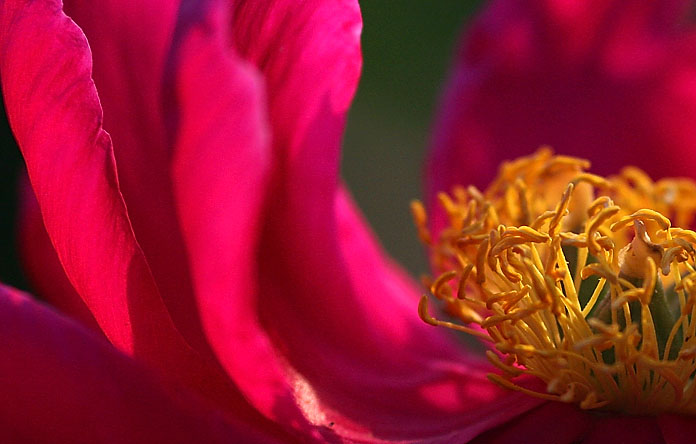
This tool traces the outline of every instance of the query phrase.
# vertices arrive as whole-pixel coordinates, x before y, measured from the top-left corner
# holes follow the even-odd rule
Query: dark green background
[[[364,64],[362,80],[349,117],[349,123],[344,145],[343,174],[353,194],[387,250],[415,276],[426,271],[426,258],[417,238],[410,218],[409,205],[411,200],[422,196],[422,165],[434,111],[453,55],[454,49],[467,18],[479,6],[479,1],[450,1],[402,0],[398,2],[376,1],[361,1],[364,25],[363,32],[363,48]]]
[[[408,208],[410,199],[421,197],[421,167],[433,113],[460,29],[480,1],[428,0],[401,0],[397,2],[368,0],[361,2],[364,23],[363,38],[364,69],[361,84],[350,115],[344,150],[342,172],[354,196],[388,251],[414,274],[425,271],[425,259],[413,229]],[[3,112],[0,118],[0,277],[3,282],[26,288],[19,266],[14,241],[16,210],[16,181],[21,159],[10,132]]]

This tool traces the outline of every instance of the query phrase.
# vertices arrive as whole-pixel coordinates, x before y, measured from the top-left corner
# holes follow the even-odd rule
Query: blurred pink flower
[[[604,175],[617,173],[624,165],[635,165],[649,172],[653,177],[678,176],[694,177],[696,161],[696,127],[692,123],[692,116],[696,115],[696,35],[690,22],[691,1],[675,0],[652,2],[628,1],[495,0],[470,24],[457,54],[438,114],[428,166],[428,195],[450,189],[453,184],[473,184],[483,188],[492,179],[501,161],[526,155],[543,145],[550,145],[556,152],[590,159],[592,171]]]

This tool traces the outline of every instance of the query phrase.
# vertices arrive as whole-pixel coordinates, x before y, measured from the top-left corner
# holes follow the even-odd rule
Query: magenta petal
[[[208,353],[198,317],[187,265],[186,254],[177,219],[170,176],[171,158],[179,120],[174,81],[171,71],[174,64],[181,63],[175,41],[180,26],[199,6],[190,7],[191,3],[166,0],[141,0],[130,2],[107,0],[96,2],[89,0],[65,0],[65,11],[85,33],[93,53],[93,75],[104,112],[104,128],[112,136],[120,186],[137,240],[143,251],[163,300],[176,326],[187,340],[196,350]]]
[[[324,185],[336,182],[340,145],[347,110],[356,89],[361,67],[360,38],[362,23],[357,0],[326,1],[312,0],[299,3],[289,0],[235,1],[232,25],[236,47],[242,56],[257,66],[266,80],[275,148],[279,159],[284,158],[296,167],[301,160],[311,161],[302,165],[306,172],[315,168],[316,179],[325,181]],[[326,190],[325,196],[331,196],[330,190]]]
[[[134,332],[128,327],[130,316],[127,301],[128,285],[139,285],[139,300],[157,299],[156,289],[148,277],[147,266],[133,237],[124,205],[119,192],[109,136],[101,128],[101,110],[96,91],[90,77],[91,65],[89,48],[83,34],[60,10],[60,3],[53,1],[15,1],[3,3],[0,25],[0,35],[5,49],[2,54],[2,84],[9,120],[25,159],[29,176],[41,209],[46,227],[63,265],[73,285],[90,307],[109,338],[122,349],[132,352],[135,348]]]
[[[384,257],[356,212],[349,197],[341,191],[336,200],[337,243],[341,256],[312,264],[312,268],[292,267],[295,262],[268,246],[274,257],[261,265],[262,280],[262,298],[258,302],[265,328],[279,350],[284,352],[294,369],[285,369],[285,359],[280,359],[271,352],[263,359],[269,370],[268,379],[245,382],[235,373],[235,379],[253,400],[261,384],[271,387],[278,399],[272,409],[260,402],[256,404],[262,411],[280,421],[286,421],[291,404],[281,410],[282,403],[292,400],[302,406],[304,415],[325,433],[329,430],[343,437],[359,441],[396,440],[417,440],[421,442],[449,442],[455,430],[459,439],[469,438],[536,405],[539,401],[528,396],[509,395],[486,380],[484,375],[489,367],[467,356],[451,342],[446,332],[426,325],[417,316],[417,290],[404,274]],[[329,245],[311,244],[310,252],[327,254]],[[246,325],[253,329],[258,327],[243,318]],[[274,261],[280,255],[287,263]],[[276,375],[270,373],[275,362]]]
[[[15,290],[0,286],[0,346],[3,358],[0,362],[0,407],[3,426],[0,430],[0,441],[17,443],[53,442],[110,443],[273,442],[242,423],[226,424],[216,415],[203,409],[196,400],[180,391],[170,393],[158,380],[106,342],[72,321],[62,317]]]
[[[255,386],[254,381],[263,377],[269,367],[260,350],[267,346],[245,326],[254,320],[250,307],[237,308],[239,301],[245,301],[254,292],[255,250],[258,239],[261,203],[265,197],[271,160],[268,129],[266,124],[263,88],[260,77],[254,68],[229,53],[226,39],[227,29],[222,26],[225,16],[220,4],[216,4],[195,20],[188,23],[187,32],[178,43],[180,62],[173,74],[178,86],[176,92],[181,113],[172,168],[172,179],[184,238],[189,253],[193,279],[205,332],[225,368],[244,367],[239,376],[250,380],[255,389],[250,396],[269,405],[275,400],[265,386]],[[262,423],[260,419],[247,412],[253,420]],[[264,428],[273,428],[272,424],[263,422]]]
[[[662,432],[662,435],[666,444],[688,444],[692,443],[696,434],[696,423],[692,416],[685,416],[673,414],[665,414],[658,417],[657,421]]]
[[[497,399],[502,393],[482,378],[483,364],[466,363],[446,333],[423,324],[417,317],[418,290],[406,276],[384,256],[348,198],[337,187],[339,143],[347,107],[355,87],[360,64],[359,41],[360,18],[356,3],[311,1],[299,5],[295,2],[243,2],[236,8],[233,23],[235,44],[243,56],[259,67],[268,89],[276,168],[268,203],[258,271],[261,285],[258,299],[238,300],[237,313],[229,312],[226,322],[249,335],[248,341],[255,340],[254,354],[237,357],[231,342],[227,354],[228,370],[252,402],[268,416],[305,430],[307,421],[327,438],[334,434],[354,440],[404,439],[439,440],[454,430],[478,424],[486,402]],[[524,401],[491,417],[499,422],[531,406]],[[250,376],[242,359],[265,363],[265,369]],[[252,310],[257,310],[262,323],[259,327]],[[305,419],[297,417],[296,405],[300,406]],[[213,265],[217,257],[200,258]]]
[[[491,430],[475,439],[471,444],[506,444],[510,443],[529,444],[571,444],[583,442],[582,438],[588,433],[588,429],[592,427],[594,419],[591,415],[579,410],[576,406],[555,402],[546,402],[541,406]]]
[[[642,416],[630,416],[612,415],[610,416],[601,416],[596,419],[592,427],[588,428],[587,434],[581,443],[586,444],[623,443],[638,444],[664,444],[665,442],[656,418],[652,416],[640,417]]]
[[[122,350],[163,371],[168,377],[177,378],[212,397],[224,399],[230,387],[225,375],[194,352],[176,330],[160,297],[145,259],[134,237],[118,184],[110,137],[101,127],[101,110],[98,97],[90,76],[91,62],[86,40],[77,26],[62,13],[59,2],[51,0],[17,1],[0,3],[0,40],[4,49],[0,56],[0,72],[9,121],[25,159],[30,180],[38,200],[46,229],[70,282],[85,302],[109,340]]]
[[[455,184],[486,186],[497,170],[499,162],[533,152],[541,145],[550,144],[557,152],[590,158],[593,172],[612,175],[628,164],[636,164],[654,176],[693,176],[696,163],[696,129],[689,118],[696,110],[696,84],[693,73],[696,68],[696,42],[692,25],[682,25],[685,1],[650,2],[592,1],[576,3],[559,0],[530,1],[520,0],[498,0],[489,3],[481,15],[473,21],[465,36],[446,87],[436,125],[428,167],[428,195],[431,200],[438,191],[447,191]]]
[[[45,229],[38,203],[27,177],[24,176],[20,186],[20,195],[21,207],[19,212],[18,229],[18,243],[22,257],[23,267],[28,278],[31,282],[34,294],[38,294],[41,298],[71,317],[78,320],[95,331],[101,333],[101,329],[83,300],[73,287],[66,275]]]

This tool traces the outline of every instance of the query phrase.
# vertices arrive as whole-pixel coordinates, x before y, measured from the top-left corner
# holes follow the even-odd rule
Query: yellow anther
[[[451,292],[451,288],[448,286],[448,282],[455,278],[459,272],[455,270],[451,270],[440,275],[433,283],[430,288],[432,294],[439,298],[443,297],[443,289],[446,288],[448,292]]]
[[[696,371],[696,231],[673,227],[668,215],[676,221],[696,221],[696,183],[669,180],[654,182],[637,169],[625,169],[621,175],[607,179],[585,172],[588,163],[574,158],[553,156],[547,148],[534,155],[505,164],[491,186],[483,192],[473,187],[455,189],[453,195],[438,198],[450,221],[432,243],[427,236],[427,219],[421,204],[411,205],[420,237],[430,248],[438,277],[427,282],[438,303],[455,321],[438,320],[428,313],[426,296],[419,302],[419,315],[426,323],[473,335],[492,343],[497,351],[489,350],[486,354],[489,361],[503,376],[492,374],[487,377],[496,384],[540,398],[575,403],[584,409],[608,409],[637,414],[652,414],[666,411],[696,414],[696,384],[691,380]],[[515,378],[524,375],[542,380],[545,390],[535,391],[518,385]]]
[[[548,210],[540,215],[532,222],[531,227],[536,230],[540,229],[543,224],[548,220],[554,218],[559,212]],[[562,213],[560,217],[566,216],[567,211]]]
[[[571,196],[575,187],[574,183],[569,183],[566,188],[555,210],[555,215],[551,219],[549,226],[549,230],[550,236],[555,236],[558,227],[561,220],[568,212],[568,208],[570,201]]]
[[[509,249],[517,245],[524,245],[531,242],[545,242],[542,240],[536,241],[532,240],[528,237],[514,236],[516,237],[506,237],[502,239],[494,245],[490,252],[490,256],[498,256],[501,252]]]
[[[518,236],[525,240],[529,242],[537,242],[535,243],[544,242],[551,239],[550,238],[549,234],[540,232],[528,226],[523,226],[519,227],[507,227],[501,237]]]
[[[648,175],[641,170],[635,167],[629,166],[623,169],[621,173],[624,177],[633,182],[638,190],[644,192],[648,192],[652,186],[653,182]]]
[[[585,170],[589,168],[591,164],[588,160],[568,156],[556,155],[549,159],[544,168],[541,174],[558,174],[558,169]]]
[[[619,282],[618,274],[606,265],[599,263],[593,263],[588,265],[581,270],[581,279],[585,280],[589,278],[590,276],[595,275],[599,276],[607,280],[611,283],[615,285]]]
[[[690,230],[678,228],[674,227],[669,230],[671,235],[676,238],[680,238],[692,245],[696,243],[696,232]]]
[[[465,213],[462,213],[459,208],[451,199],[446,193],[440,192],[442,193],[438,193],[437,197],[440,204],[447,214],[449,218],[451,227],[456,230],[461,230],[463,227],[463,222],[465,217]]]
[[[411,201],[411,211],[414,222],[418,231],[419,238],[424,244],[429,245],[431,244],[431,236],[429,231],[427,227],[427,218],[425,209],[422,203],[417,200]]]
[[[520,369],[513,366],[507,363],[502,362],[499,356],[494,352],[490,350],[486,350],[486,356],[491,363],[511,377],[518,376],[523,373]]]
[[[583,182],[587,183],[595,187],[600,188],[610,188],[610,183],[606,179],[600,176],[588,173],[582,173],[577,176],[571,183],[576,185]]]
[[[474,267],[474,264],[467,264],[464,268],[461,275],[458,286],[457,295],[458,299],[465,299],[466,283]]]
[[[670,229],[671,223],[668,218],[653,210],[649,209],[641,209],[628,216],[622,218],[610,227],[611,231],[617,231],[631,223],[632,221],[639,220],[653,220],[664,230]]]
[[[588,221],[585,233],[587,238],[589,251],[593,254],[600,254],[602,247],[597,241],[598,236],[595,236],[600,226],[601,225],[614,216],[620,211],[620,207],[615,206],[611,206],[601,210]]]
[[[588,209],[588,216],[594,216],[600,211],[611,206],[615,206],[611,198],[607,196],[600,196],[592,202]]]
[[[485,260],[488,249],[489,242],[486,238],[479,246],[476,258],[476,273],[477,277],[476,281],[480,284],[485,281]]]

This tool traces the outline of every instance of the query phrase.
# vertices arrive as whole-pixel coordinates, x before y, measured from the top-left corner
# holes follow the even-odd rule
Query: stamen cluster
[[[696,211],[696,184],[687,180],[663,180],[655,183],[639,170],[627,167],[619,176],[606,179],[586,172],[590,163],[579,159],[554,155],[546,148],[535,155],[502,165],[498,178],[484,193],[473,187],[454,189],[452,195],[442,194],[438,197],[450,223],[434,239],[429,231],[423,206],[415,201],[412,208],[421,239],[429,248],[437,277],[426,280],[431,293],[440,301],[451,320],[437,320],[427,312],[428,296],[422,297],[418,312],[425,322],[477,336],[492,345],[485,355],[501,371],[488,377],[499,385],[545,399],[574,403],[585,409],[612,409],[634,414],[651,414],[666,411],[696,413],[696,247],[696,231],[672,227],[671,218],[688,228]],[[523,374],[544,382],[546,391],[530,388]]]

